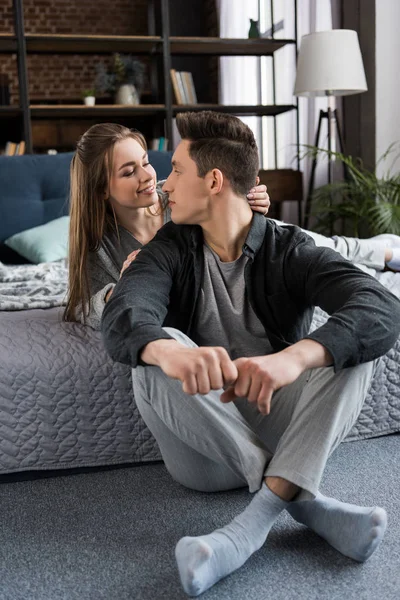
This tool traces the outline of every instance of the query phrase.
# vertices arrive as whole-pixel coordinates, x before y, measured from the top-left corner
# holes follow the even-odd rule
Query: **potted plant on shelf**
[[[388,233],[400,235],[400,173],[392,173],[393,165],[398,156],[392,161],[392,166],[380,176],[377,175],[377,166],[386,161],[395,148],[396,144],[392,144],[379,160],[374,170],[366,169],[360,160],[340,153],[331,152],[331,156],[343,165],[345,174],[345,180],[325,185],[315,190],[312,197],[312,204],[311,215],[316,218],[316,223],[313,227],[314,230],[329,235],[330,223],[335,223],[335,233],[357,237],[368,237],[383,233]],[[306,156],[318,154],[329,156],[329,151],[312,146],[307,146]]]
[[[96,87],[100,92],[114,94],[114,104],[133,105],[140,104],[140,95],[143,89],[145,73],[145,66],[141,61],[130,55],[122,55],[116,52],[113,56],[112,64],[108,67],[103,63],[96,65]]]
[[[82,97],[85,105],[89,106],[93,106],[95,105],[96,95],[96,90],[93,88],[89,88],[91,89],[86,89],[82,91]]]

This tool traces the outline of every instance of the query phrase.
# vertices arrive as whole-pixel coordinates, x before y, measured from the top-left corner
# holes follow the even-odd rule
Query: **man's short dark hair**
[[[182,139],[190,142],[189,155],[196,164],[199,177],[204,177],[211,170],[215,168],[220,169],[229,182],[234,192],[241,195],[246,195],[255,184],[259,168],[258,150],[253,133],[250,128],[235,116],[211,111],[179,113],[176,119],[177,128]]]

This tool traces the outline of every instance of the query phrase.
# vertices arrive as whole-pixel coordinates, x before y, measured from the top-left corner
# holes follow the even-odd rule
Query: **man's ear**
[[[210,193],[213,194],[217,194],[221,192],[224,182],[224,176],[222,172],[218,169],[213,169],[207,174]]]

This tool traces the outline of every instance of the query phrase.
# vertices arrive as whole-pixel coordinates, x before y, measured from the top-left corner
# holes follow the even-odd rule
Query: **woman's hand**
[[[140,251],[140,249],[134,251],[129,254],[124,262],[120,273],[120,278],[126,269],[135,259]]]
[[[269,196],[267,192],[267,188],[264,184],[260,185],[258,176],[256,182],[257,183],[256,187],[252,188],[247,196],[250,205],[253,211],[259,212],[265,216],[267,215],[270,205],[270,200]]]

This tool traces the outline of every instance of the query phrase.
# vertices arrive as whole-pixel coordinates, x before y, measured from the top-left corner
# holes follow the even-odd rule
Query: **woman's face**
[[[137,141],[131,138],[128,138],[124,140],[116,143],[114,147],[113,166],[109,189],[109,198],[111,203],[118,212],[118,208],[141,208],[148,207],[154,204],[158,201],[158,195],[156,191],[156,173],[153,167],[149,164],[147,153]]]

